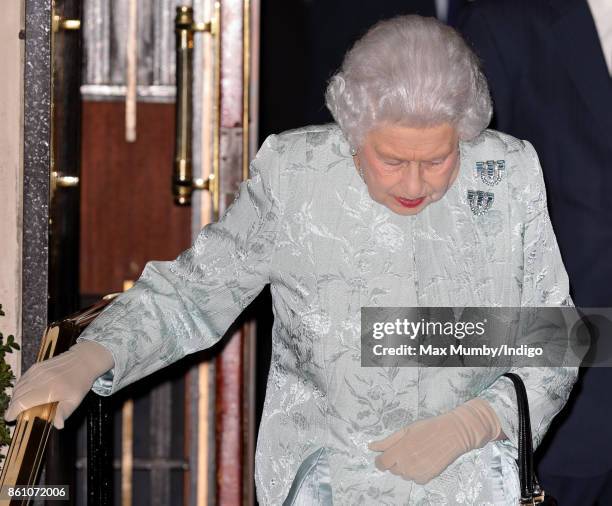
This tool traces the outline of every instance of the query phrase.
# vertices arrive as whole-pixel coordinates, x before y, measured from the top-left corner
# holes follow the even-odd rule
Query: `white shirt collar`
[[[587,0],[595,23],[605,58],[609,73],[612,75],[612,0]]]

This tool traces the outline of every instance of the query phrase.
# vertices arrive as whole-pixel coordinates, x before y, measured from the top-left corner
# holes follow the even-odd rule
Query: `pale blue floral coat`
[[[461,173],[444,197],[415,216],[401,216],[372,200],[353,164],[349,146],[336,124],[303,128],[267,138],[251,166],[250,179],[241,184],[238,197],[219,222],[205,226],[190,249],[171,262],[149,262],[135,286],[117,298],[78,339],[92,339],[106,346],[114,356],[116,367],[96,381],[92,390],[106,396],[190,353],[212,346],[267,283],[271,283],[274,317],[271,366],[256,453],[256,488],[260,505],[280,505],[285,501],[300,464],[314,454],[316,466],[303,479],[303,488],[320,486],[319,496],[331,490],[334,505],[518,504],[517,445],[517,412],[513,387],[503,368],[361,368],[360,363],[360,306],[526,306],[571,304],[567,279],[546,208],[545,190],[537,155],[529,143],[489,129],[473,141],[461,144]],[[465,454],[424,487],[374,467],[376,454],[367,448],[368,441],[382,438],[415,420],[443,413],[477,395],[491,402],[509,439]],[[577,368],[517,368],[526,383],[536,446],[566,401],[577,374]],[[476,161],[506,160],[506,174],[498,185],[489,187],[474,175]],[[467,201],[467,189],[494,191],[493,207],[482,216],[473,215]],[[315,480],[327,478],[326,487]]]

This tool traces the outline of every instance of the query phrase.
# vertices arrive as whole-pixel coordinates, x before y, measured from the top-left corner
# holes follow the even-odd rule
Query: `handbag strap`
[[[518,460],[521,495],[521,502],[525,501],[531,503],[534,497],[540,495],[541,491],[535,474],[533,462],[533,450],[529,408],[528,400],[525,386],[521,378],[515,373],[506,373],[502,376],[508,377],[513,383],[515,388],[517,400],[519,421],[518,448]]]

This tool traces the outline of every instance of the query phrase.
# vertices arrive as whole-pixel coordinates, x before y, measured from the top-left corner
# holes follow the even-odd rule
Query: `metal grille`
[[[125,0],[84,0],[83,9],[84,68],[81,92],[85,100],[117,100],[125,96],[126,74],[126,57],[129,1]],[[175,62],[174,19],[177,5],[193,5],[195,12],[203,12],[205,0],[137,0],[138,18],[138,66],[137,75],[139,100],[159,102],[173,102],[175,94]],[[199,61],[198,49],[196,44],[195,61]]]
[[[109,505],[148,504],[152,506],[184,506],[185,502],[185,473],[190,470],[189,456],[185,454],[185,437],[183,415],[185,408],[185,380],[180,366],[164,370],[163,377],[172,376],[169,380],[160,382],[161,375],[157,374],[113,397],[105,398],[102,412],[90,409],[87,416],[94,417],[94,427],[102,420],[101,431],[91,433],[88,441],[86,422],[79,427],[76,466],[77,478],[74,493],[75,505],[82,506],[94,504]],[[130,418],[129,445],[125,448],[125,425],[123,404],[126,400],[133,403],[133,414]],[[93,473],[98,477],[92,482],[91,475],[96,469],[88,470],[88,466],[102,466],[102,472]],[[123,487],[122,473],[128,473],[129,491]],[[124,469],[126,452],[130,454],[130,470]],[[100,400],[94,395],[90,402],[92,408]],[[100,458],[96,458],[100,452],[106,453]],[[106,497],[100,497],[102,491],[106,492]],[[107,469],[107,463],[112,465],[112,469]]]

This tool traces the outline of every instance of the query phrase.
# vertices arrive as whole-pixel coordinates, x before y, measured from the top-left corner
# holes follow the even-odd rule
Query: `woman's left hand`
[[[483,447],[488,441],[505,438],[497,416],[486,400],[475,398],[455,408],[449,412],[432,418],[420,420],[405,427],[381,440],[370,442],[368,446],[371,450],[384,452],[375,459],[376,467],[382,471],[387,470],[406,479],[414,481],[419,484],[425,484],[442,472],[461,455],[471,450]]]

